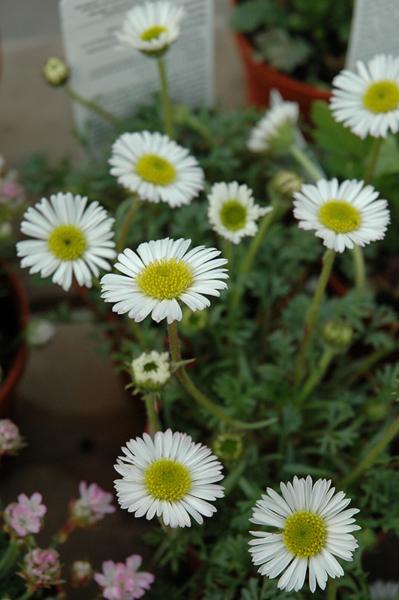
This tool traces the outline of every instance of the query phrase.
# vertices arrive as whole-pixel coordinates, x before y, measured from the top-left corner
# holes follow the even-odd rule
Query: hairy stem
[[[313,391],[320,382],[324,376],[326,371],[330,364],[334,356],[334,351],[330,348],[326,348],[320,360],[318,367],[309,377],[305,384],[301,393],[298,398],[298,403],[303,404],[304,402]]]
[[[164,130],[167,135],[171,138],[173,138],[174,134],[173,120],[172,109],[170,100],[168,80],[166,70],[166,64],[164,58],[159,58],[157,61],[159,73],[160,83],[161,100],[162,104],[162,109],[164,124]]]
[[[122,252],[125,248],[126,240],[130,231],[131,226],[140,206],[140,201],[138,197],[134,196],[132,199],[130,206],[125,216],[120,229],[119,234],[117,237],[116,248],[117,252]]]
[[[158,416],[156,409],[156,405],[158,398],[157,393],[148,393],[144,395],[144,399],[149,427],[149,432],[152,437],[160,429]]]
[[[357,289],[364,290],[366,282],[366,275],[364,257],[363,252],[361,246],[355,245],[353,249],[353,254],[355,274],[355,280]]]
[[[316,182],[324,177],[324,175],[320,168],[314,163],[312,161],[303,150],[296,145],[291,146],[291,155],[306,173],[311,181]]]
[[[378,161],[382,145],[384,141],[383,136],[374,138],[368,161],[366,166],[364,180],[367,184],[373,179]]]
[[[83,97],[70,87],[71,86],[66,85],[65,88],[66,92],[70,98],[85,108],[89,110],[95,114],[99,116],[114,127],[120,126],[121,122],[118,118],[95,102],[95,101],[87,99]]]

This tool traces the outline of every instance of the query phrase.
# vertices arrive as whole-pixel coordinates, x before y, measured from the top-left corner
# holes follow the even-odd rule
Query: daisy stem
[[[366,282],[365,264],[363,252],[361,246],[355,245],[353,249],[353,254],[355,274],[355,278],[356,286],[358,290],[364,290]]]
[[[76,102],[85,108],[96,114],[106,121],[114,127],[120,126],[121,122],[119,119],[102,107],[92,100],[87,99],[83,97],[70,87],[71,86],[66,85],[65,90],[69,97]]]
[[[341,485],[344,489],[358,479],[360,475],[372,467],[378,457],[396,437],[399,433],[399,414],[381,433],[377,441],[372,443],[370,448],[354,469],[352,469],[348,475],[342,480]]]
[[[292,156],[307,174],[312,181],[316,182],[324,177],[323,173],[320,169],[306,154],[303,150],[296,145],[293,145],[290,150]]]
[[[373,179],[378,161],[379,156],[382,145],[385,139],[381,137],[376,137],[373,141],[368,161],[366,167],[364,179],[365,182],[368,183]]]
[[[331,273],[335,257],[335,251],[328,249],[323,256],[323,265],[312,301],[308,309],[305,319],[305,328],[304,333],[300,347],[295,370],[295,380],[296,384],[299,384],[305,374],[307,354],[309,346],[318,314]]]
[[[117,252],[121,252],[125,249],[125,245],[133,220],[137,213],[140,206],[140,201],[135,195],[132,199],[130,206],[122,222],[117,239],[116,248]]]
[[[306,399],[313,391],[322,379],[333,358],[335,353],[333,349],[329,348],[326,348],[320,360],[318,367],[309,377],[304,385],[303,389],[301,393],[298,398],[298,404],[303,404]]]
[[[337,584],[335,580],[330,579],[328,583],[327,592],[327,600],[334,600],[336,599],[337,591]]]
[[[166,64],[164,58],[159,58],[157,61],[158,65],[162,106],[165,133],[171,138],[173,138],[174,132],[173,128],[173,124],[172,109],[170,100],[168,80],[166,70]]]
[[[149,432],[152,437],[160,429],[158,416],[156,409],[156,405],[158,398],[157,394],[153,393],[148,393],[144,395],[144,399],[149,427]]]

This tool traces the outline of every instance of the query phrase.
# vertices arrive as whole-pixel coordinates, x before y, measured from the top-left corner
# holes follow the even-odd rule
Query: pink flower
[[[13,455],[17,453],[25,445],[22,437],[17,426],[9,419],[0,419],[0,456],[7,455]]]
[[[73,523],[77,526],[84,527],[92,525],[103,519],[105,515],[115,512],[115,508],[112,503],[112,494],[106,492],[99,486],[95,483],[88,485],[83,480],[79,486],[80,498],[72,502],[70,510]]]
[[[20,576],[26,580],[29,591],[33,591],[39,589],[48,588],[61,583],[61,567],[59,553],[53,548],[45,549],[35,548],[27,553],[24,558],[22,569]]]
[[[24,494],[20,494],[17,501],[7,506],[4,512],[4,518],[8,530],[13,534],[19,537],[24,537],[30,534],[37,534],[41,529],[43,518],[47,511],[46,507],[42,502],[42,497],[40,493],[34,493],[30,498]]]
[[[102,566],[103,572],[95,574],[94,579],[102,589],[103,597],[108,600],[134,600],[142,597],[151,586],[154,580],[154,575],[147,572],[138,572],[137,569],[141,566],[142,558],[137,555],[133,555],[127,558],[126,563],[116,563],[112,561],[105,561]]]
[[[0,204],[6,204],[12,202],[14,206],[18,206],[24,201],[25,197],[25,192],[23,187],[18,183],[17,178],[17,173],[14,171],[9,171],[5,178],[0,180]]]

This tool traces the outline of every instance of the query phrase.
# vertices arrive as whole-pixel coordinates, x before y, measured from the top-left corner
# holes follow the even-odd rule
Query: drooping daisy
[[[182,433],[174,433],[169,429],[165,432],[157,432],[153,438],[144,433],[142,438],[131,439],[122,449],[124,456],[119,457],[115,469],[123,478],[114,481],[120,506],[138,517],[145,516],[149,520],[157,516],[163,519],[164,524],[173,527],[191,527],[191,517],[199,524],[203,524],[203,516],[210,517],[217,509],[209,503],[224,496],[223,486],[215,483],[223,479],[221,464],[207,447],[199,443],[194,443],[189,435]]]
[[[203,188],[204,182],[204,174],[197,162],[188,152],[165,135],[145,131],[140,133],[125,133],[114,143],[110,163],[112,167],[111,172],[125,188],[138,194],[142,200],[158,203],[162,201],[168,203],[172,208],[188,204],[194,199]]]
[[[294,142],[299,114],[298,104],[291,102],[282,102],[273,106],[269,109],[261,120],[256,125],[251,132],[248,144],[249,150],[256,152],[269,152],[275,155],[285,153]]]
[[[154,350],[153,351],[144,353],[132,361],[131,366],[133,382],[138,389],[153,391],[160,390],[167,382],[171,376],[169,355],[167,352],[161,353]]]
[[[333,92],[331,102],[331,108],[335,119],[351,129],[353,133],[364,139],[369,134],[375,137],[386,137],[389,132],[397,133],[399,129],[399,58],[382,54],[376,56],[367,63],[357,62],[357,73],[349,70],[344,70],[333,79]]]
[[[324,591],[328,577],[335,578],[341,576],[345,573],[335,557],[350,561],[358,543],[351,533],[361,528],[355,524],[354,516],[359,509],[346,509],[350,502],[343,492],[334,493],[336,489],[331,487],[331,481],[320,479],[313,484],[312,479],[309,475],[306,479],[294,477],[293,482],[280,483],[282,496],[269,487],[254,508],[251,522],[268,527],[277,528],[277,532],[251,531],[254,538],[249,542],[252,559],[260,574],[272,579],[280,576],[277,588],[299,591],[303,586],[308,571],[310,591],[315,592],[317,585]]]
[[[100,270],[111,270],[108,260],[115,257],[112,227],[114,221],[97,202],[88,202],[87,198],[66,193],[57,193],[48,200],[44,198],[33,207],[28,208],[21,225],[21,231],[34,239],[18,242],[17,247],[18,256],[22,258],[21,266],[30,268],[30,273],[40,273],[42,277],[53,276],[52,281],[58,284],[66,291],[71,287],[73,274],[80,286],[91,287],[93,276],[98,277]]]
[[[187,251],[192,241],[181,239],[177,240],[165,239],[143,243],[137,248],[137,253],[127,249],[119,256],[115,268],[124,274],[107,274],[101,279],[104,301],[115,303],[112,311],[122,314],[128,313],[128,316],[138,322],[142,321],[150,314],[157,323],[166,318],[168,323],[182,320],[182,311],[178,301],[185,303],[192,311],[202,310],[209,306],[210,302],[206,295],[219,296],[221,290],[228,286],[224,280],[228,278],[227,269],[221,267],[227,263],[227,259],[219,258],[220,250],[199,246]]]
[[[270,212],[272,207],[261,207],[255,204],[252,190],[245,185],[240,185],[236,182],[231,183],[218,183],[213,186],[208,197],[209,204],[208,209],[208,217],[214,231],[235,244],[239,243],[243,237],[256,235],[257,230],[257,225],[256,221],[262,216]]]
[[[180,23],[184,15],[184,9],[180,6],[170,2],[164,1],[150,2],[133,8],[127,13],[122,27],[122,31],[117,33],[117,37],[119,41],[136,49],[146,54],[158,56],[165,51],[176,41],[179,36],[180,30]]]
[[[351,249],[355,246],[364,246],[373,241],[383,239],[390,221],[390,217],[386,200],[378,199],[378,192],[371,186],[356,180],[346,180],[340,184],[334,179],[330,181],[319,180],[316,185],[304,185],[300,192],[294,193],[294,215],[299,221],[299,227],[306,230],[314,230],[316,235],[323,239],[324,246],[341,253],[347,248]]]
[[[399,600],[399,583],[391,581],[375,581],[370,587],[370,596],[371,600]]]

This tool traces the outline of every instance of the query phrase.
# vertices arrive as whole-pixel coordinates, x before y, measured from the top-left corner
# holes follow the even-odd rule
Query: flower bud
[[[171,375],[170,370],[170,362],[168,353],[160,353],[156,351],[150,351],[152,352],[144,353],[132,361],[131,366],[132,379],[136,390],[144,392],[153,392],[161,390],[169,380]]]
[[[337,350],[344,350],[351,344],[353,337],[353,329],[350,324],[341,319],[336,319],[325,322],[322,332],[323,339],[326,344]]]
[[[61,583],[61,567],[59,553],[54,548],[44,549],[36,548],[31,550],[25,555],[20,575],[26,582],[28,590],[32,593],[40,589],[45,589]]]
[[[15,455],[26,445],[20,433],[18,428],[11,420],[7,419],[0,419],[0,457],[6,455]]]
[[[71,566],[70,573],[70,578],[72,587],[76,588],[85,586],[92,580],[94,572],[90,562],[88,561],[74,561]]]
[[[287,198],[287,199],[291,199],[296,192],[300,191],[303,184],[303,179],[296,173],[292,171],[286,170],[281,170],[276,173],[273,177],[270,182],[271,187],[279,194]]]
[[[387,416],[389,411],[389,407],[386,403],[382,402],[375,401],[373,402],[369,402],[366,406],[366,412],[367,416],[370,421],[375,422],[385,420]]]
[[[43,67],[43,74],[45,79],[51,86],[55,87],[59,87],[64,85],[68,81],[70,73],[69,69],[65,62],[61,59],[57,57],[49,57],[46,61]]]
[[[218,435],[215,439],[213,443],[213,449],[216,455],[223,461],[228,462],[232,462],[237,460],[241,457],[243,450],[243,443],[242,438],[240,435],[233,433],[223,433]]]
[[[201,311],[193,312],[190,310],[183,310],[183,317],[181,323],[181,328],[184,333],[189,334],[195,333],[201,331],[206,327],[208,320],[208,311]]]

